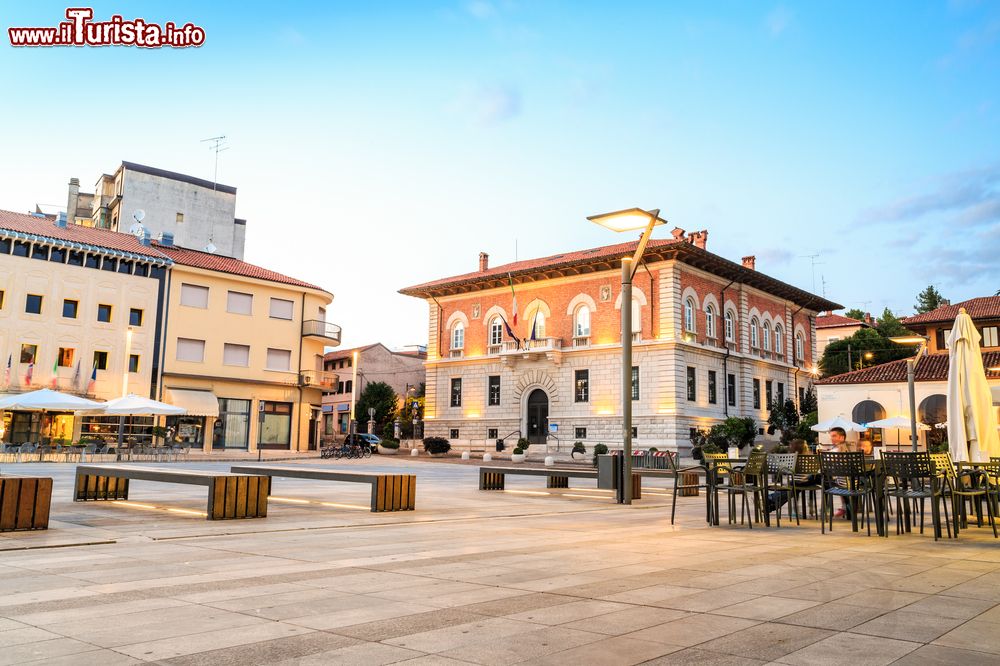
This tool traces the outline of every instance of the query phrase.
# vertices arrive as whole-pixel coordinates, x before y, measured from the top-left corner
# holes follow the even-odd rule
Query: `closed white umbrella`
[[[839,414],[837,417],[817,424],[811,427],[811,430],[818,432],[828,432],[832,429],[838,427],[843,429],[847,432],[853,431],[856,432],[864,432],[866,428],[854,422],[847,419]]]
[[[980,348],[980,335],[965,309],[961,308],[947,340],[949,352],[949,366],[947,398],[948,433],[950,453],[955,461],[989,462],[991,456],[1000,456],[1000,436],[997,432],[997,418],[993,408],[990,388],[987,381]]]
[[[95,401],[47,389],[42,389],[20,394],[10,395],[0,400],[0,410],[43,411],[82,411],[87,410],[102,411],[105,403]]]

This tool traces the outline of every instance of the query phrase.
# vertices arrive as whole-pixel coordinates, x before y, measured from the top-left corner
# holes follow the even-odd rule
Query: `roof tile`
[[[903,325],[938,323],[953,321],[958,315],[961,308],[965,309],[967,313],[973,320],[994,319],[1000,319],[1000,295],[974,298],[958,303],[939,307],[931,311],[913,316],[902,320]]]
[[[907,382],[907,358],[885,363],[819,380],[815,383],[821,385],[834,385]],[[945,352],[924,355],[918,360],[915,370],[915,381],[947,381],[949,365],[949,354]],[[987,377],[991,379],[1000,379],[1000,372],[991,372],[989,368],[1000,367],[1000,351],[986,351],[982,353],[984,366],[987,370]]]

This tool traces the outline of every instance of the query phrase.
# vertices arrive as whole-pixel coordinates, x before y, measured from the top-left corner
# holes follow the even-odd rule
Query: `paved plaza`
[[[363,461],[305,461],[298,464],[417,474],[417,511],[377,514],[368,511],[368,486],[276,478],[267,519],[206,522],[204,488],[136,482],[127,503],[72,503],[73,464],[4,465],[4,473],[53,475],[55,484],[50,530],[0,535],[0,664],[309,664],[635,664],[994,664],[1000,662],[1000,548],[988,529],[971,528],[957,541],[934,543],[930,532],[883,539],[851,533],[849,523],[837,522],[833,535],[821,535],[816,521],[774,529],[706,528],[703,497],[682,499],[677,526],[670,526],[668,482],[644,480],[644,498],[631,507],[619,507],[590,481],[575,481],[568,490],[545,490],[543,479],[508,477],[507,492],[477,491],[477,465],[379,458]],[[197,462],[179,465],[202,469],[229,469],[226,464]]]

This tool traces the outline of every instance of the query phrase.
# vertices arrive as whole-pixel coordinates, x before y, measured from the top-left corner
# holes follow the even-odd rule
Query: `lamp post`
[[[907,359],[907,376],[911,432],[912,451],[917,451],[919,435],[917,428],[915,389],[915,367],[920,357],[925,353],[929,337],[920,335],[892,336],[888,339],[895,343],[905,345],[919,345],[917,352],[914,356]]]
[[[122,380],[122,396],[128,396],[129,370],[129,364],[133,333],[133,329],[130,325],[126,330],[126,335],[124,359],[124,366]],[[124,427],[125,415],[119,416],[119,424],[115,447],[116,455],[116,461],[121,461],[121,452],[124,436]]]
[[[587,219],[613,231],[620,232],[643,229],[635,252],[632,257],[622,258],[621,297],[622,394],[623,476],[618,499],[619,503],[632,504],[632,406],[631,401],[632,369],[632,281],[654,226],[666,223],[659,216],[659,209],[647,211],[638,207],[614,212],[590,216]]]
[[[350,413],[349,434],[354,434],[356,421],[355,409],[357,389],[358,355],[358,351],[354,351],[352,357],[352,368],[353,372],[352,383],[352,390],[350,408]]]

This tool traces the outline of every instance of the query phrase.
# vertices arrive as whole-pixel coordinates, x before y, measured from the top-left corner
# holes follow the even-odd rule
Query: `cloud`
[[[481,20],[487,20],[497,15],[497,9],[492,3],[485,0],[473,0],[466,3],[465,8],[468,13],[474,17]]]
[[[1000,163],[983,168],[948,174],[936,178],[928,183],[926,193],[904,197],[888,203],[862,211],[859,217],[859,222],[866,224],[895,223],[913,221],[928,215],[936,214],[945,216],[945,221],[964,227],[979,227],[1000,220]]]
[[[521,113],[521,95],[518,89],[509,85],[495,85],[478,86],[460,94],[453,105],[453,110],[462,115],[469,117],[478,124],[486,126],[497,125],[513,118]]]
[[[793,20],[793,13],[785,7],[779,5],[772,10],[767,16],[765,20],[765,25],[770,34],[775,37],[779,36],[789,28]]]

